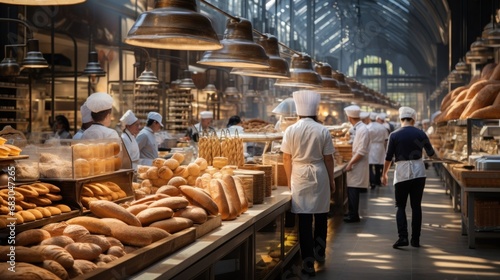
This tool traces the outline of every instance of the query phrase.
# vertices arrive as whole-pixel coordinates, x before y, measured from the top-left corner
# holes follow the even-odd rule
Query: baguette
[[[244,213],[248,210],[249,206],[248,200],[244,190],[243,184],[240,177],[234,176],[236,177],[233,177],[238,195],[241,205],[241,212]]]
[[[482,80],[489,80],[497,65],[496,63],[492,62],[487,64],[482,68],[480,76],[481,81]]]
[[[129,204],[132,206],[142,204],[153,201],[153,202],[163,198],[170,197],[170,196],[165,194],[159,193],[160,194],[150,195],[145,197],[134,201]]]
[[[500,118],[500,106],[498,105],[491,105],[484,108],[482,108],[474,112],[469,116],[470,118],[489,119],[496,119]]]
[[[136,216],[139,220],[143,226],[145,226],[157,221],[167,219],[171,217],[172,217],[173,213],[172,209],[168,207],[152,207],[154,208],[149,208],[142,211],[138,214]]]
[[[67,221],[68,224],[73,225],[80,225],[86,228],[90,233],[110,236],[111,234],[111,229],[109,225],[108,225],[100,219],[92,217],[84,216],[79,216],[81,217],[76,217],[71,219]]]
[[[496,65],[493,70],[490,76],[489,75],[489,80],[500,80],[500,64],[496,64]]]
[[[185,185],[178,187],[182,193],[190,202],[193,205],[201,207],[207,211],[211,215],[217,215],[219,212],[218,206],[209,194],[202,189]]]
[[[166,231],[171,234],[173,234],[180,231],[190,227],[193,225],[193,221],[189,219],[180,217],[173,217],[168,219],[155,222],[149,225],[150,227],[154,227],[162,229]]]
[[[189,203],[189,202],[186,198],[182,197],[166,197],[168,198],[163,198],[152,203],[148,206],[149,208],[158,207],[167,207],[173,210],[185,208]]]
[[[166,238],[170,236],[170,234],[166,231],[160,228],[154,227],[143,227],[142,230],[144,232],[150,236],[151,236],[152,242],[155,242],[164,238]]]
[[[150,235],[145,232],[142,227],[128,225],[124,226],[114,226],[112,232],[113,236],[124,244],[141,247],[146,246],[152,243],[152,239]]]
[[[217,204],[222,220],[226,220],[229,216],[230,214],[229,209],[229,205],[222,184],[216,179],[211,179],[209,185],[209,191],[211,196],[216,204]]]
[[[140,221],[132,214],[122,207],[112,202],[108,201],[96,200],[98,201],[91,201],[89,204],[91,212],[97,216],[103,218],[116,218],[123,221],[129,225],[131,225],[140,227],[141,225]]]
[[[461,115],[466,107],[469,103],[469,100],[461,100],[463,101],[456,102],[447,112],[446,117],[445,115],[445,120],[454,120],[460,118]]]
[[[148,205],[144,204],[135,204],[137,205],[133,205],[125,209],[129,212],[132,213],[132,214],[137,216],[137,214],[144,210],[148,208]]]
[[[492,104],[495,100],[500,90],[500,84],[496,83],[492,83],[484,86],[474,97],[465,108],[462,113],[460,117],[461,119],[465,119],[471,117],[471,114],[482,108],[486,107]]]

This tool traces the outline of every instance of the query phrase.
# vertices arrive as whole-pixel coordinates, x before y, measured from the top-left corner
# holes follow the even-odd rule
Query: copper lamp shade
[[[0,76],[9,77],[17,76],[19,75],[21,70],[19,65],[15,59],[11,57],[7,58],[5,58],[1,61],[0,66]]]
[[[159,84],[159,80],[158,79],[151,70],[147,69],[145,69],[138,78],[135,83],[137,85],[157,85]]]
[[[0,0],[0,4],[1,3],[16,5],[21,5],[40,6],[61,5],[70,5],[82,3],[86,1],[87,0]]]
[[[321,77],[322,81],[321,85],[322,87],[318,89],[319,94],[320,93],[337,93],[339,92],[339,88],[337,80],[333,79],[332,76],[332,70],[331,66],[327,63],[320,62],[315,65],[315,70]]]
[[[155,0],[155,9],[141,13],[130,30],[125,41],[127,44],[149,48],[183,50],[214,50],[222,48],[216,33],[213,28],[210,20],[205,16],[197,12],[197,7],[196,0]]]
[[[98,61],[98,56],[97,52],[93,51],[89,52],[89,57],[88,62],[84,70],[84,74],[90,76],[98,77],[102,77],[106,75],[106,73],[101,67]]]
[[[269,68],[255,68],[233,68],[230,74],[236,74],[244,76],[262,77],[269,78],[275,78],[288,79],[290,76],[289,66],[287,61],[280,56],[279,49],[278,41],[276,37],[269,34],[265,34],[265,36],[261,36],[258,43],[260,45],[264,48],[266,53],[269,57]]]
[[[313,70],[312,61],[311,57],[304,53],[299,54],[294,54],[291,60],[290,75],[290,79],[278,79],[274,85],[276,86],[291,87],[313,88],[317,88],[321,87],[322,79],[318,73]]]
[[[248,68],[269,68],[269,59],[263,47],[255,43],[253,39],[253,33],[252,24],[247,19],[241,18],[228,18],[223,40],[221,41],[223,48],[219,50],[210,51],[206,51],[199,62],[199,64],[223,67]]]
[[[34,39],[30,39],[27,43],[27,54],[22,63],[22,66],[26,68],[47,68],[48,66],[47,62],[44,58],[42,54],[39,50],[39,45],[38,40]]]

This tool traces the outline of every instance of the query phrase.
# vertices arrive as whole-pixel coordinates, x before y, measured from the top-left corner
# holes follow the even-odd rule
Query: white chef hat
[[[138,119],[135,115],[131,110],[127,110],[124,115],[120,118],[120,122],[121,122],[126,125],[131,125],[137,121]],[[161,121],[160,122],[161,124]]]
[[[92,94],[87,98],[86,105],[90,111],[96,113],[107,110],[111,109],[113,104],[113,99],[109,94],[102,92],[97,92]]]
[[[370,113],[369,112],[361,111],[360,114],[360,119],[365,119],[369,117],[370,115]]]
[[[423,124],[428,123],[430,123],[430,120],[428,119],[424,119],[420,122]]]
[[[399,117],[400,119],[407,118],[411,118],[415,120],[416,118],[416,111],[413,109],[412,108],[403,106],[399,108]]]
[[[387,116],[385,113],[381,113],[377,115],[376,119],[380,119],[385,121],[385,120]]]
[[[295,103],[297,115],[302,116],[317,116],[317,111],[321,96],[317,92],[308,90],[301,90],[293,92],[293,99]]]
[[[80,111],[82,119],[82,123],[88,123],[93,122],[90,109],[87,106],[85,102],[80,108]]]
[[[376,120],[378,113],[374,112],[371,112],[370,115],[370,119],[374,121]]]
[[[211,111],[203,111],[201,112],[200,113],[200,118],[203,119],[209,119],[209,118],[213,119],[213,112]]]
[[[345,112],[347,116],[354,118],[358,118],[360,117],[360,113],[361,111],[359,106],[355,105],[352,105],[345,108],[344,109]]]
[[[161,126],[162,128],[163,126],[162,121],[162,117],[159,113],[155,112],[149,112],[148,115],[148,120],[150,119],[158,122]]]

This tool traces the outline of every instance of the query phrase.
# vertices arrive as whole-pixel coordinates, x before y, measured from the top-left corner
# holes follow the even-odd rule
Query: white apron
[[[308,163],[303,163],[294,161],[292,165],[291,183],[292,201],[292,205],[291,209],[292,213],[325,213],[329,211],[330,203],[330,190],[328,173],[324,164],[324,162]]]
[[[396,183],[418,178],[426,177],[425,169],[425,165],[422,159],[417,159],[419,160],[397,161],[395,164],[395,171],[393,184],[395,185]]]

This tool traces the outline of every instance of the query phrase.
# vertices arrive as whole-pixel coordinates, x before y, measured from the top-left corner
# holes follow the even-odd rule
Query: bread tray
[[[26,222],[15,226],[16,233],[18,233],[27,230],[36,228],[40,228],[46,225],[51,223],[55,223],[67,220],[76,217],[80,215],[80,210],[76,209],[66,213],[62,213],[58,215],[54,215],[50,217],[44,218],[30,222]],[[5,228],[0,230],[0,243],[3,243],[4,239],[8,237],[10,229],[9,228]]]

